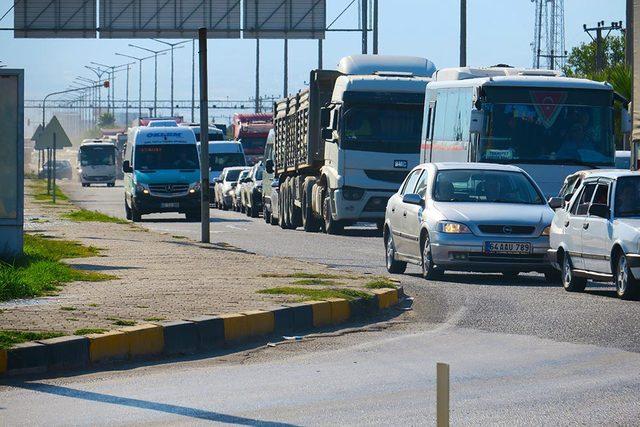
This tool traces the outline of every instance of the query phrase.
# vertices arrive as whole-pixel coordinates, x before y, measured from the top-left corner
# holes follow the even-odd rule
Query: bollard
[[[445,363],[437,363],[437,427],[446,427],[450,426],[449,413],[449,365]]]

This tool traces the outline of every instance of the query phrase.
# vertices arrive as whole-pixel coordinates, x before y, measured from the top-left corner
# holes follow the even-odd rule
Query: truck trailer
[[[330,234],[340,233],[345,226],[360,222],[373,222],[382,227],[387,200],[396,191],[406,175],[419,162],[421,129],[426,85],[435,71],[435,65],[426,58],[376,55],[356,55],[343,58],[339,63],[337,70],[311,70],[309,87],[292,96],[274,103],[274,160],[266,160],[267,173],[273,171],[279,180],[278,215],[281,228],[296,228],[301,225],[308,232],[323,230]]]

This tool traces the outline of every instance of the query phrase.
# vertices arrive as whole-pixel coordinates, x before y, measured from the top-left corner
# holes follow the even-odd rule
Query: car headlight
[[[355,201],[358,200],[362,199],[362,198],[364,194],[364,189],[353,187],[346,186],[342,188],[342,195],[345,200]]]
[[[189,193],[193,194],[201,190],[201,185],[200,181],[198,181],[196,182],[191,184],[189,189]]]
[[[147,184],[137,183],[135,185],[136,191],[144,194],[149,194],[149,190]]]
[[[548,226],[544,228],[541,234],[541,236],[548,236],[550,235],[550,231],[551,227],[549,226]]]
[[[440,232],[450,234],[468,234],[472,231],[465,225],[460,223],[447,221],[444,221],[439,223],[438,227]]]

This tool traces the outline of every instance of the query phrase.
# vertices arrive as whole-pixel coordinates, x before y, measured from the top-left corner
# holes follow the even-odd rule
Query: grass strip
[[[106,330],[108,329],[98,328],[82,328],[77,330],[72,334],[81,336],[85,335],[96,334],[100,334],[108,331]]]
[[[55,332],[36,332],[24,331],[4,330],[0,330],[0,349],[7,349],[17,344],[30,341],[48,339],[63,336],[63,333]]]
[[[28,188],[32,191],[32,195],[36,201],[52,203],[52,195],[47,193],[47,181],[44,179],[30,179],[27,184]],[[67,195],[63,193],[59,186],[56,184],[56,199],[59,201],[68,201],[69,199]]]
[[[355,276],[320,273],[295,272],[297,273],[265,273],[260,275],[260,277],[267,278],[288,278],[311,279],[359,279]]]
[[[311,286],[343,286],[346,284],[334,280],[318,279],[301,279],[293,282],[294,285]]]
[[[126,224],[129,222],[120,218],[110,216],[100,212],[96,211],[89,210],[83,209],[79,209],[63,214],[62,217],[76,222],[98,222],[107,223]]]
[[[389,288],[393,289],[397,288],[397,287],[396,283],[389,279],[384,277],[380,277],[370,281],[364,285],[366,288],[373,289]]]
[[[0,301],[6,301],[11,299],[35,297],[56,292],[60,284],[76,281],[101,281],[115,278],[115,276],[89,271],[77,270],[59,260],[70,258],[80,258],[96,256],[99,252],[97,248],[90,246],[85,246],[77,242],[55,239],[45,236],[29,234],[24,234],[24,253],[21,257],[7,261],[0,261]]]
[[[353,289],[343,288],[317,289],[313,288],[291,287],[275,287],[261,290],[257,292],[262,294],[283,295],[294,295],[302,297],[300,301],[310,300],[314,300],[332,298],[343,298],[349,300],[361,297],[366,298],[372,297],[371,295],[365,292]]]

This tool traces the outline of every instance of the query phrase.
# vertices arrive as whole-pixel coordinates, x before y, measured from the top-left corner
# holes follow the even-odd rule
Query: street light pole
[[[171,103],[170,116],[173,117],[174,115],[174,49],[175,47],[188,42],[189,41],[183,41],[176,43],[171,43],[156,39],[151,39],[157,42],[170,46],[171,54],[171,86],[170,95]]]
[[[154,54],[155,59],[154,82],[154,105],[153,109],[154,111],[154,115],[158,116],[157,109],[157,92],[158,88],[157,67],[158,63],[157,61],[157,57],[167,52],[172,50],[171,48],[160,50],[155,50],[133,44],[129,44],[128,46],[143,50]]]
[[[86,68],[90,70],[96,74],[98,80],[102,80],[102,76],[106,73],[106,70],[103,70],[99,68],[96,68],[85,65],[85,69]],[[98,100],[98,115],[102,114],[101,113],[101,92],[99,86],[96,88]]]
[[[103,64],[91,61],[91,63],[95,65],[110,69],[110,100],[111,112],[115,121],[115,84],[114,86],[115,74],[117,72],[125,69],[122,67],[127,67],[127,71],[128,73],[128,68],[130,64],[123,64],[114,66],[108,65]]]
[[[132,59],[137,60],[139,65],[139,88],[138,93],[139,91],[138,98],[138,118],[142,118],[142,61],[146,60],[156,56],[157,55],[152,55],[145,57],[137,57],[129,55],[116,52],[115,54],[119,56],[126,57]]]

